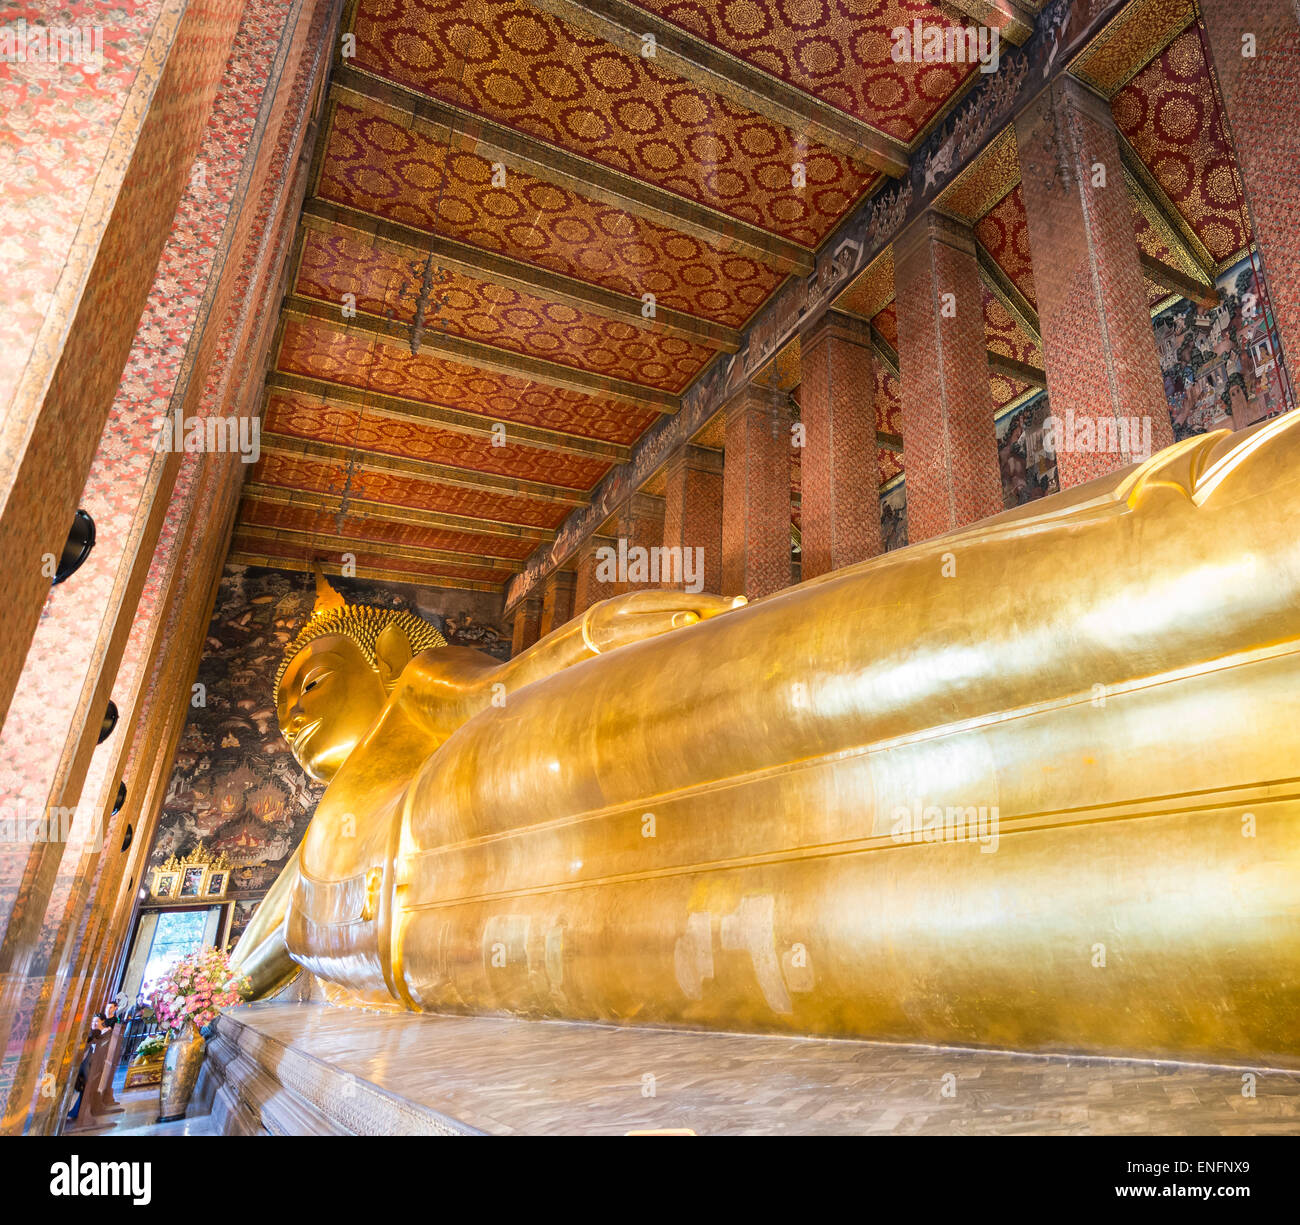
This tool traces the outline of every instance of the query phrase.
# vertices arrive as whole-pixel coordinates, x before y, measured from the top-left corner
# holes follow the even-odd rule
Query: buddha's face
[[[280,728],[298,762],[311,777],[328,783],[383,711],[387,695],[378,674],[352,639],[342,635],[329,635],[312,640],[296,654],[283,676],[277,699],[277,715]]]

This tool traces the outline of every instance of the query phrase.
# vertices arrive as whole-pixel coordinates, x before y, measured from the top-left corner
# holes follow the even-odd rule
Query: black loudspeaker
[[[96,533],[93,519],[84,509],[78,509],[63,549],[52,584],[57,585],[65,581],[84,563],[95,543]]]
[[[97,740],[97,745],[101,744],[111,735],[117,724],[119,717],[118,709],[111,699],[107,705]]]
[[[120,782],[117,795],[111,813],[114,817],[122,809],[127,797],[127,788],[124,780]]]

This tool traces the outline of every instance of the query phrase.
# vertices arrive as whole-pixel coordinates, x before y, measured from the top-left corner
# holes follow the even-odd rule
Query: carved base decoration
[[[164,1052],[159,1052],[154,1054],[138,1055],[132,1058],[126,1073],[123,1089],[128,1090],[161,1084],[164,1065]]]
[[[166,1038],[164,1034],[156,1033],[145,1037],[137,1044],[134,1054],[128,1067],[123,1086],[124,1090],[161,1084],[166,1046]]]

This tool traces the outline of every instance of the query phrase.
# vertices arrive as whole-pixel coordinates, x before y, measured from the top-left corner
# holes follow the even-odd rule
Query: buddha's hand
[[[588,647],[596,653],[605,653],[614,648],[652,637],[727,613],[747,603],[745,596],[727,597],[656,589],[621,595],[595,604],[583,614],[583,636]]]

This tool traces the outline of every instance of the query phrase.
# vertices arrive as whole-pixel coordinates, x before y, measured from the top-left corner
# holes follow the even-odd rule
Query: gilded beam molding
[[[864,162],[892,178],[901,178],[907,171],[908,146],[868,124],[641,7],[626,0],[531,0],[532,5],[632,55],[643,56],[646,36],[653,36],[655,65],[836,152]]]
[[[1182,266],[1174,267],[1140,250],[1139,255],[1144,271],[1158,284],[1172,292],[1206,306],[1218,305],[1218,297],[1214,282],[1215,263],[1203,246],[1197,251],[1188,240],[1187,233],[1194,233],[1181,218],[1142,164],[1140,174],[1136,167],[1129,169],[1129,156],[1136,160],[1136,154],[1120,136],[1125,184],[1140,212]]]
[[[871,341],[874,358],[879,361],[897,378],[901,378],[898,353],[873,325],[870,330]]]
[[[669,414],[677,412],[681,400],[677,394],[499,348],[466,338],[451,336],[434,328],[427,328],[421,337],[420,352],[501,374],[517,377]],[[294,295],[285,299],[282,312],[285,317],[325,322],[341,331],[399,343],[409,349],[412,327],[404,322],[384,319],[358,311],[353,317],[343,319],[339,305]]]
[[[598,202],[613,205],[635,215],[761,262],[782,272],[806,275],[814,266],[813,253],[801,245],[609,167],[521,133],[489,119],[353,68],[346,68],[336,73],[330,88],[332,99],[365,109],[382,112],[401,125],[425,135],[441,145],[462,149],[517,169]]]
[[[434,481],[453,486],[503,493],[574,507],[587,506],[591,500],[588,493],[552,485],[425,461],[383,454],[372,451],[263,431],[261,438],[262,453],[294,458],[313,459],[344,467],[350,464],[362,471],[388,473]]]
[[[648,320],[642,316],[641,300],[483,249],[322,199],[307,200],[302,213],[303,228],[329,235],[343,229],[362,235],[402,255],[432,256],[437,264],[466,275],[568,305],[576,309],[629,323],[641,329],[680,338],[725,352],[738,352],[741,337],[737,329],[656,304],[654,319]]]
[[[267,378],[265,384],[267,396],[277,393],[303,395],[333,407],[362,409],[392,419],[428,425],[471,436],[492,439],[495,425],[505,426],[507,443],[547,452],[625,463],[630,456],[630,447],[622,444],[587,438],[552,429],[527,425],[463,410],[412,400],[316,378],[274,370]]]
[[[555,539],[555,530],[431,511],[368,499],[349,496],[347,503],[351,512],[374,520],[488,536],[524,540],[543,544]],[[243,488],[244,500],[304,508],[330,514],[338,513],[342,504],[341,496],[260,482],[249,482]]]

